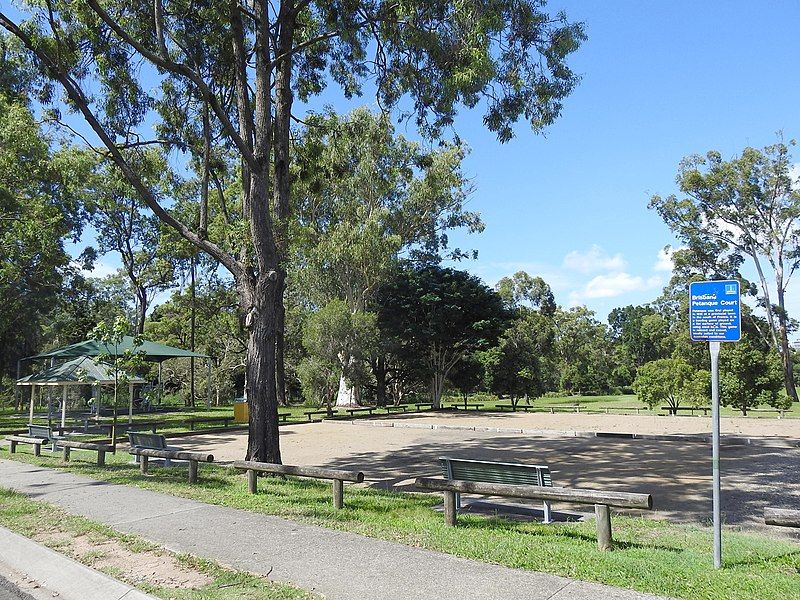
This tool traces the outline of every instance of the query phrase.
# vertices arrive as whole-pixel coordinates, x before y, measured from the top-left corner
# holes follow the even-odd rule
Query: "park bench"
[[[15,453],[17,444],[28,444],[33,446],[35,456],[41,456],[41,445],[48,443],[46,439],[17,435],[6,436],[5,440],[9,443],[9,451],[11,454]]]
[[[766,507],[764,510],[764,520],[767,525],[773,525],[785,527],[800,528],[800,510],[786,509],[782,509],[771,507]]]
[[[291,416],[291,412],[279,412],[278,415],[282,422],[286,422],[287,418]]]
[[[541,465],[527,465],[510,463],[483,461],[445,457],[439,457],[444,479],[489,483],[530,485],[552,487],[552,479],[549,467]],[[552,522],[550,504],[546,499],[543,503],[544,523]],[[461,507],[460,494],[455,494],[456,510]]]
[[[311,422],[314,415],[320,415],[333,416],[336,414],[334,410],[330,412],[325,409],[321,409],[319,410],[304,411],[303,415],[304,413],[308,417],[308,421]]]
[[[222,423],[225,428],[229,427],[230,422],[234,420],[233,416],[226,417],[222,417],[200,417],[187,419],[187,420],[183,422],[189,426],[190,431],[194,431],[195,426],[196,424],[205,423],[207,424],[212,423]]]
[[[550,414],[555,414],[556,411],[561,412],[571,412],[580,413],[581,408],[577,403],[572,405],[543,405],[538,408],[549,410]]]
[[[530,410],[534,410],[537,408],[535,405],[527,404],[519,404],[515,405],[510,403],[498,403],[494,406],[502,411],[506,409],[510,409],[511,411],[522,410],[526,411]]]
[[[189,465],[189,483],[192,484],[196,483],[198,479],[198,466],[200,462],[211,463],[214,461],[214,456],[210,454],[177,450],[164,450],[140,447],[131,447],[128,452],[135,456],[140,466],[140,472],[147,475],[149,464],[149,458],[155,458],[164,459],[166,465],[175,460],[188,461]]]
[[[638,416],[642,410],[647,410],[647,407],[604,407],[603,409],[606,414],[608,414],[612,411],[616,411],[629,412],[635,411]]]
[[[426,407],[432,409],[433,407],[433,403],[429,402],[424,402],[416,403],[415,401],[414,405],[416,406],[417,410],[422,410],[422,407]]]
[[[349,413],[351,417],[355,416],[355,413],[368,412],[369,416],[373,414],[377,407],[373,406],[365,406],[367,407],[347,408],[344,410]]]
[[[458,410],[463,408],[465,411],[471,408],[478,410],[484,406],[484,403],[470,402],[458,402],[450,405],[449,408]]]
[[[406,412],[407,410],[407,406],[405,405],[388,405],[384,407],[383,408],[388,412],[386,413],[399,412]]]
[[[48,426],[30,424],[26,427],[28,428],[28,433],[27,437],[32,438],[37,438],[45,440],[45,442],[51,444],[51,451],[54,452],[58,450],[57,443],[62,437],[52,428]]]
[[[445,525],[456,526],[456,494],[465,493],[526,499],[536,499],[546,501],[560,501],[581,504],[594,504],[595,511],[598,547],[602,550],[611,550],[613,541],[611,526],[610,507],[640,509],[652,509],[652,496],[648,494],[592,490],[499,483],[489,483],[447,479],[425,478],[416,478],[415,487],[425,490],[444,492],[444,507]]]
[[[297,466],[249,461],[235,461],[233,467],[238,470],[246,470],[248,478],[248,489],[251,494],[257,493],[257,473],[263,473],[289,475],[319,479],[327,479],[333,481],[333,504],[335,510],[344,508],[343,493],[345,481],[360,483],[365,479],[361,471],[350,471],[307,466]]]
[[[761,413],[777,413],[779,419],[783,418],[786,412],[792,412],[792,409],[775,409],[777,408],[763,409],[756,408],[754,409],[748,409],[747,413],[748,412]]]
[[[708,412],[711,411],[711,407],[680,407],[662,406],[660,410],[664,410],[668,411],[670,415],[676,416],[678,412],[683,411],[683,412],[688,411],[693,415],[695,411],[702,411],[704,416],[707,416]]]
[[[181,448],[168,446],[164,435],[159,434],[128,431],[129,444],[131,449],[146,449],[170,451],[178,451],[182,450]],[[167,457],[164,464],[168,467],[171,463]],[[139,455],[135,455],[135,461],[139,464]]]
[[[80,442],[72,440],[59,440],[59,446],[63,451],[63,462],[69,462],[72,449],[88,450],[97,452],[97,466],[105,466],[105,454],[108,452],[114,452],[114,447],[110,445],[87,442]]]

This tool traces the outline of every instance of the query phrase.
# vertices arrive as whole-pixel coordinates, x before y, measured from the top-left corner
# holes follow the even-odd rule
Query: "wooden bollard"
[[[100,466],[105,466],[105,451],[102,450],[98,450],[97,455],[97,465]]]
[[[63,462],[68,462],[70,459],[70,447],[68,446],[63,446]]]
[[[343,497],[343,488],[344,488],[342,480],[334,479],[333,482],[333,503],[334,509],[338,510],[343,508],[344,504]]]
[[[451,491],[444,491],[444,509],[445,525],[450,526],[456,526],[456,509],[455,492]]]
[[[19,443],[14,440],[10,440],[10,447],[9,449],[11,454],[15,453],[17,444],[17,443]]]
[[[608,551],[612,549],[612,536],[610,510],[608,505],[599,504],[595,504],[596,525],[597,533],[597,539],[599,550]]]
[[[248,483],[248,489],[251,494],[256,494],[257,490],[257,474],[255,470],[251,469],[247,471]]]
[[[194,460],[189,460],[189,483],[192,484],[196,483],[198,478],[198,462]]]
[[[140,458],[139,466],[140,464],[140,473],[143,474],[147,474],[148,470],[148,466],[149,457],[145,455],[140,455],[139,460]]]
[[[33,445],[34,449],[34,456],[38,457],[41,456],[41,444],[35,444]]]

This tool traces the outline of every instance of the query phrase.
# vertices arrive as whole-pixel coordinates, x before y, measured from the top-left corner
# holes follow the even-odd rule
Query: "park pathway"
[[[273,580],[291,583],[331,599],[365,600],[370,599],[434,599],[441,600],[490,599],[615,600],[652,599],[656,597],[637,592],[540,573],[509,568],[310,525],[241,510],[217,506],[132,487],[111,484],[64,472],[8,460],[0,460],[0,485],[61,507],[67,511],[108,525],[119,531],[135,534],[172,550],[214,560],[235,568],[265,575]]]

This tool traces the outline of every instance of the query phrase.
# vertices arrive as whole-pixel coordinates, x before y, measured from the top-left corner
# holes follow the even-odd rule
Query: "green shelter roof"
[[[38,373],[32,374],[17,380],[17,385],[66,385],[73,384],[77,385],[100,384],[109,384],[115,381],[113,365],[95,361],[88,357],[80,357],[52,367]],[[132,377],[123,373],[129,382],[136,383],[143,383],[146,381],[139,377]]]
[[[128,350],[138,354],[143,354],[145,360],[159,362],[173,358],[209,358],[206,355],[149,341],[144,340],[138,345],[134,345],[134,338],[130,336],[124,336],[121,342],[116,345],[103,343],[97,340],[87,340],[29,357],[25,360],[32,359],[54,358],[63,359],[82,357],[108,356],[112,357],[124,354]]]

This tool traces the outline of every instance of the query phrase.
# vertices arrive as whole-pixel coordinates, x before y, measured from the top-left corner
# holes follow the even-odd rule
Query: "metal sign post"
[[[713,557],[714,567],[720,569],[722,561],[721,510],[720,440],[719,379],[719,358],[721,342],[735,342],[741,339],[741,319],[739,283],[735,281],[708,281],[691,283],[689,293],[689,312],[690,336],[693,341],[708,341],[711,360],[712,388],[712,494],[714,541]]]

